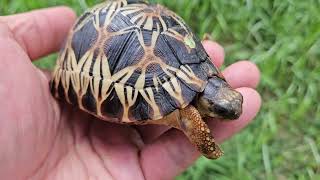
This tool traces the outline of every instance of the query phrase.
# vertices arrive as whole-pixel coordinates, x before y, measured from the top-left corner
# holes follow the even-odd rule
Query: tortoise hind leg
[[[155,121],[155,124],[159,124],[166,125],[179,129],[184,132],[184,133],[188,138],[191,143],[201,152],[201,154],[210,159],[216,159],[223,155],[223,153],[219,146],[216,144],[214,139],[206,123],[202,119],[200,114],[196,108],[190,105],[184,109],[176,111],[165,117],[161,120]]]

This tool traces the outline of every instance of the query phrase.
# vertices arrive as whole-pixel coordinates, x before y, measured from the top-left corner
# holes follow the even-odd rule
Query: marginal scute
[[[96,113],[97,111],[96,106],[97,108],[96,103],[96,101],[90,89],[87,89],[86,93],[85,94],[82,99],[82,104],[85,109],[85,110]]]
[[[74,86],[70,86],[69,90],[68,91],[68,100],[69,100],[71,104],[78,105],[78,98],[76,93],[73,87]]]
[[[57,91],[56,89],[57,93],[56,95],[61,98],[64,99],[66,98],[65,93],[64,86],[63,88],[62,83],[59,83],[58,86]]]
[[[160,119],[177,109],[184,108],[192,102],[196,94],[203,91],[209,77],[218,71],[209,63],[209,58],[200,42],[181,18],[160,5],[150,5],[139,0],[114,0],[97,5],[80,17],[71,31],[63,49],[60,53],[51,83],[51,90],[54,95],[102,119],[123,123],[134,123]]]
[[[168,112],[172,112],[178,108],[179,108],[178,104],[176,104],[176,102],[173,97],[168,94],[164,89],[162,86],[158,86],[158,88],[153,88],[153,90],[155,93],[155,100],[161,109],[161,114],[164,115]]]
[[[130,108],[129,112],[129,116],[131,119],[142,120],[148,120],[150,115],[150,113],[152,113],[152,111],[150,111],[150,109],[149,105],[145,99],[140,93],[137,98],[136,103]]]
[[[102,103],[101,107],[102,111],[102,115],[105,117],[108,117],[112,119],[117,119],[121,116],[123,109],[120,101],[116,94],[115,90],[112,90],[112,91],[106,100]],[[120,119],[119,120],[120,122]]]

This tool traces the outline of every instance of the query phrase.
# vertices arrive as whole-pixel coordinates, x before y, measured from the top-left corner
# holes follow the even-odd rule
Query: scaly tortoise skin
[[[85,111],[90,113],[103,120],[126,124],[163,124],[182,130],[203,155],[213,159],[221,156],[222,152],[214,140],[207,125],[202,119],[206,117],[216,117],[226,119],[235,119],[240,116],[242,109],[242,96],[228,85],[219,71],[211,61],[200,41],[182,19],[171,11],[160,5],[154,5],[142,0],[111,0],[98,5],[87,11],[80,17],[71,31],[65,44],[60,53],[51,83],[51,91],[54,96],[76,106]]]

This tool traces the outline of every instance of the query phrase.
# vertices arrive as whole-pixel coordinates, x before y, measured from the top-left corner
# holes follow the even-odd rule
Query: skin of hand
[[[4,179],[75,179],[79,180],[86,179],[172,179],[193,163],[200,155],[180,131],[166,127],[150,125],[135,127],[113,124],[99,120],[69,105],[58,102],[51,95],[48,87],[50,76],[35,67],[32,61],[58,50],[75,20],[76,16],[71,9],[64,7],[57,7],[17,15],[0,17],[0,144],[0,177]],[[256,115],[260,108],[261,98],[254,88],[258,85],[260,73],[257,67],[248,61],[240,61],[226,68],[223,73],[229,84],[243,94],[244,100],[243,113],[239,120],[231,121],[209,120],[209,125],[217,141],[221,143],[245,127]],[[222,47],[216,43],[209,41],[204,41],[204,46],[216,65],[220,67],[224,59],[224,52]]]

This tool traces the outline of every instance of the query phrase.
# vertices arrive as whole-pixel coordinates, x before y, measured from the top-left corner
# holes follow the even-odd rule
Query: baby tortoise
[[[57,61],[52,80],[50,84],[53,95],[58,98],[62,99],[99,118],[108,121],[117,123],[138,125],[153,124],[167,125],[181,130],[205,157],[215,160],[223,154],[210,132],[203,118],[209,117],[225,119],[237,119],[242,112],[242,95],[231,88],[227,83],[219,71],[212,62],[201,43],[184,20],[171,11],[160,5],[154,5],[142,0],[110,0],[92,8],[84,13],[77,21],[70,33]]]

